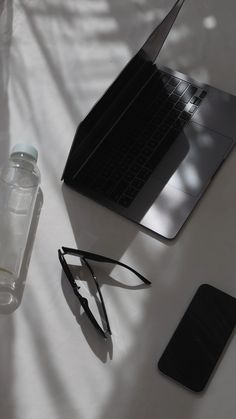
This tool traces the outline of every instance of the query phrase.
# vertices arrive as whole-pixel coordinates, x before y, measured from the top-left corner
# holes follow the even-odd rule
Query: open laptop
[[[129,62],[120,74],[82,122],[77,129],[62,177],[66,184],[118,213],[164,237],[170,239],[175,237],[192,211],[216,172],[234,145],[236,138],[235,122],[236,108],[236,97],[207,85],[203,85],[178,72],[156,65],[156,59],[173,24],[185,0],[178,0],[163,21],[155,29],[139,51]]]

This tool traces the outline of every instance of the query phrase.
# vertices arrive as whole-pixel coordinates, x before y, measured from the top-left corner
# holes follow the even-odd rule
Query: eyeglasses
[[[111,330],[104,301],[98,281],[94,272],[88,261],[89,260],[100,262],[110,263],[119,265],[129,270],[137,276],[141,281],[147,285],[152,283],[142,275],[132,268],[125,264],[119,261],[96,254],[81,250],[66,247],[62,247],[62,252],[59,248],[58,252],[58,256],[64,272],[69,282],[72,287],[74,293],[78,299],[84,311],[88,317],[90,321],[99,333],[106,339],[111,334]],[[91,310],[90,310],[87,298],[83,297],[79,291],[81,287],[77,285],[76,281],[72,272],[67,262],[66,263],[65,255],[70,255],[79,257],[82,264],[87,267],[90,274],[90,278],[92,279],[98,293],[101,310],[103,315],[102,317],[104,321],[104,325],[102,328],[99,324]]]

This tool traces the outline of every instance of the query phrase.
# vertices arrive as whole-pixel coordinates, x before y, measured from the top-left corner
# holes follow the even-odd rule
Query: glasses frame
[[[64,272],[74,292],[90,321],[96,329],[105,339],[112,334],[104,301],[98,281],[96,276],[92,268],[86,259],[93,261],[116,264],[125,268],[129,270],[137,276],[141,281],[147,285],[151,285],[151,282],[138,272],[129,266],[119,261],[97,254],[85,251],[79,249],[75,249],[67,247],[62,247],[62,250],[58,249],[58,257]],[[78,286],[74,277],[68,265],[64,256],[64,255],[68,255],[77,256],[81,258],[82,264],[86,265],[93,279],[100,298],[101,308],[103,312],[105,323],[104,330],[98,323],[91,311],[89,307],[88,300],[79,293],[80,286]]]

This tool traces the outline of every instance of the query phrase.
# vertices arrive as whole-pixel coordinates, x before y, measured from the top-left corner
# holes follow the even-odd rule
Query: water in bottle
[[[33,213],[40,181],[40,173],[37,164],[38,153],[34,147],[26,144],[17,144],[12,150],[9,160],[6,165],[2,168],[0,175],[0,305],[2,306],[11,304],[14,297],[14,293],[20,273]]]

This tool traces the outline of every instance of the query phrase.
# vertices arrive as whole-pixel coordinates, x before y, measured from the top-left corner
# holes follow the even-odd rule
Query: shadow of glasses
[[[94,271],[88,262],[88,260],[99,262],[115,264],[123,267],[127,269],[137,276],[145,285],[149,285],[152,283],[131,267],[119,261],[101,255],[77,249],[62,247],[62,250],[58,249],[58,256],[64,272],[72,288],[75,295],[78,299],[86,314],[90,321],[101,336],[106,339],[110,335],[112,334],[103,297],[101,290]],[[92,282],[95,286],[93,293],[96,301],[102,324],[102,327],[94,315],[94,312],[90,310],[88,299],[83,296],[79,291],[81,287],[77,284],[76,280],[77,274],[75,274],[67,262],[65,256],[70,255],[77,257],[86,268],[90,278],[87,282]],[[81,279],[81,273],[79,273],[79,279]]]

